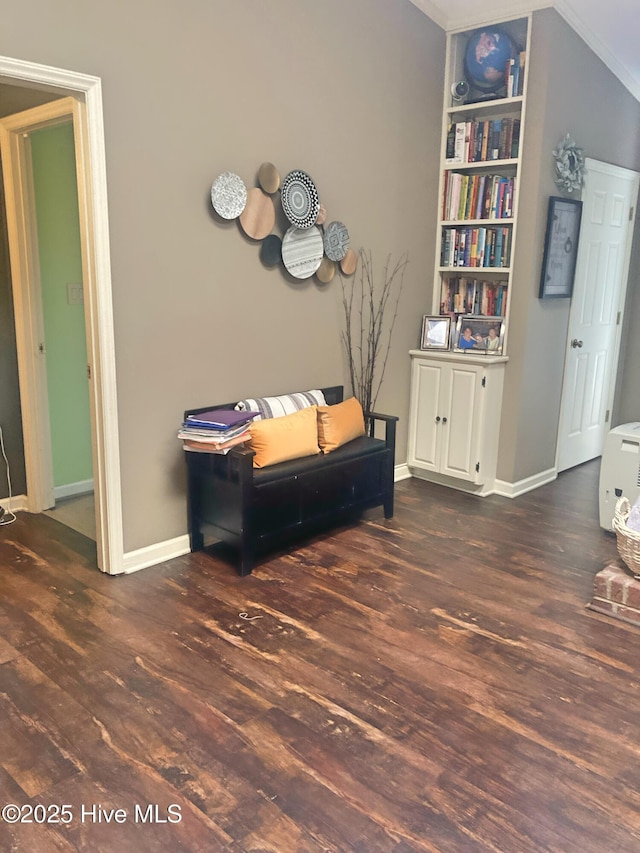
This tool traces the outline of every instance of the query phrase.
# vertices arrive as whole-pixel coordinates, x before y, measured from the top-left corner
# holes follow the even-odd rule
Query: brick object
[[[594,581],[594,595],[587,608],[634,625],[640,626],[640,580],[634,578],[621,561],[608,565],[596,574]]]

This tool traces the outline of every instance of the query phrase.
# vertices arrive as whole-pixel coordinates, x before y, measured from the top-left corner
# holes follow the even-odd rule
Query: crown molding
[[[628,90],[636,100],[640,101],[640,82],[634,75],[610,50],[599,37],[573,9],[566,0],[555,0],[554,5],[555,9]]]

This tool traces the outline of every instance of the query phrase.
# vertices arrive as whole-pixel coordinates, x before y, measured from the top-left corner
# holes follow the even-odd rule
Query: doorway
[[[640,176],[635,172],[587,158],[585,183],[582,194],[583,207],[579,249],[570,312],[559,428],[556,465],[558,472],[575,466],[601,455],[606,434],[611,428],[611,415],[620,348],[623,309],[628,279],[634,219]]]
[[[47,385],[40,380],[44,367],[40,351],[42,320],[33,297],[34,266],[38,260],[30,220],[28,172],[25,168],[24,134],[71,116],[75,143],[79,214],[82,249],[82,274],[90,403],[97,555],[99,569],[111,574],[121,574],[124,562],[113,326],[101,85],[99,78],[11,59],[0,57],[0,82],[25,86],[57,93],[61,98],[37,109],[50,110],[46,115],[27,112],[0,121],[0,141],[3,161],[16,327],[16,335],[27,485],[27,510],[41,512],[47,503],[46,486],[51,480],[49,472],[43,471],[47,456],[40,453],[41,425],[47,411],[42,391]]]
[[[43,431],[49,428],[50,435],[42,448],[51,448],[51,464],[47,463],[42,467],[52,472],[53,480],[45,489],[53,501],[45,510],[46,514],[95,540],[95,520],[87,510],[94,506],[90,408],[87,375],[87,360],[82,278],[82,253],[79,219],[73,124],[68,120],[38,129],[22,137],[28,153],[36,223],[40,280],[39,299],[44,331],[43,352],[47,387],[42,395],[48,399],[48,422],[42,425]]]

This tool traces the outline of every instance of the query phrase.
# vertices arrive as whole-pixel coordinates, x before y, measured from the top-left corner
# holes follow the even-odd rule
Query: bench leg
[[[251,544],[243,541],[240,546],[239,556],[240,554],[239,573],[242,576],[246,576],[252,573],[255,562],[255,547]]]
[[[388,519],[392,518],[394,514],[394,497],[393,492],[385,499],[383,504],[384,510],[384,518]]]

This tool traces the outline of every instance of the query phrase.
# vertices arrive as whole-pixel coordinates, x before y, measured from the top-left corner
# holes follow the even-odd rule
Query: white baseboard
[[[129,574],[186,554],[190,552],[190,540],[187,534],[133,551],[124,554],[123,561],[124,574]]]
[[[183,555],[190,553],[190,537],[186,534],[178,537],[133,551],[125,553],[123,560],[124,573],[129,574]],[[395,466],[395,482],[412,477],[407,464]]]
[[[402,464],[396,465],[394,471],[394,482],[398,482],[412,477],[411,471],[406,463]]]
[[[54,488],[54,497],[56,500],[90,493],[94,491],[94,483],[93,479],[89,479],[55,487]]]
[[[522,480],[512,483],[496,479],[493,492],[495,494],[510,498],[514,498],[540,487],[555,480],[558,474],[556,467],[538,473]]]
[[[8,497],[0,499],[0,504],[5,510],[15,512],[28,511],[28,499],[26,495],[13,495],[10,500]]]

